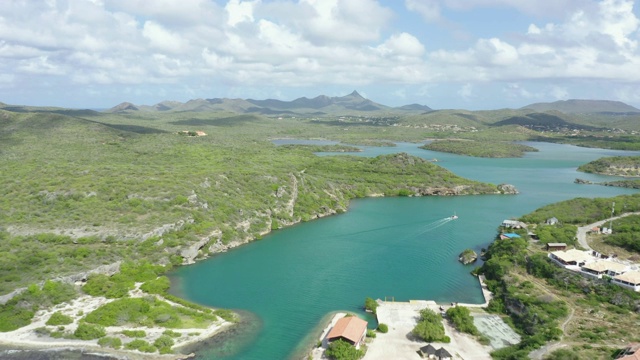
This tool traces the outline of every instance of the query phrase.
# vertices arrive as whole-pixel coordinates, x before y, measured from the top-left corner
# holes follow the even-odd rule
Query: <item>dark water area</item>
[[[116,360],[122,358],[115,357],[105,354],[98,354],[94,351],[70,350],[18,350],[12,349],[12,350],[0,348],[0,359],[5,360]]]
[[[603,156],[634,155],[639,153],[581,148],[573,146],[541,143],[526,143],[541,150],[517,159],[480,159],[419,149],[417,144],[402,144],[389,148],[364,147],[359,156],[373,156],[390,153],[405,152],[428,159],[438,159],[438,164],[463,177],[485,182],[513,184],[520,191],[520,195],[492,195],[445,197],[373,198],[353,200],[347,213],[312,221],[274,232],[263,239],[178,270],[172,274],[172,291],[190,300],[210,306],[234,309],[243,312],[244,322],[195,350],[200,359],[277,359],[298,358],[306,353],[317,340],[319,329],[325,325],[329,313],[345,310],[367,318],[362,308],[365,297],[397,300],[426,299],[442,302],[480,303],[484,301],[477,279],[469,274],[474,266],[464,266],[457,261],[458,254],[467,247],[478,251],[492,243],[501,220],[522,216],[544,205],[576,197],[607,197],[632,193],[636,190],[572,183],[578,177],[593,181],[606,181],[616,178],[576,172],[577,166]],[[375,327],[375,318],[368,317],[369,322]],[[447,219],[455,213],[458,220]]]

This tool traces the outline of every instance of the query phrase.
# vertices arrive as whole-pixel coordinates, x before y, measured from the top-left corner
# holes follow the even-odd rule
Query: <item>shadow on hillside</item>
[[[223,118],[209,119],[196,119],[196,118],[181,120],[172,122],[170,123],[174,125],[187,126],[235,126],[255,122],[259,120],[256,116],[250,115],[242,115],[238,116],[228,117]]]
[[[95,122],[95,123],[103,125],[107,127],[122,131],[131,132],[141,134],[159,134],[168,133],[167,131],[154,128],[147,127],[134,125],[110,124],[99,122]]]

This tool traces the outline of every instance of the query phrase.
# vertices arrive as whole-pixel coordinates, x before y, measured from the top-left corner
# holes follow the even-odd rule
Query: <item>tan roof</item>
[[[563,260],[565,262],[572,262],[574,261],[578,263],[592,259],[589,255],[582,251],[574,249],[563,251],[556,251],[551,253],[559,259]]]
[[[548,243],[546,244],[550,247],[557,247],[562,246],[566,247],[568,245],[565,243]]]
[[[361,319],[356,316],[348,316],[342,318],[338,320],[327,336],[327,339],[330,340],[337,338],[342,337],[349,340],[354,343],[358,343],[361,339],[367,328],[367,322]]]
[[[623,274],[615,276],[614,279],[619,280],[625,281],[634,284],[640,284],[640,271],[630,271]]]
[[[589,269],[598,272],[606,271],[609,270],[617,272],[623,272],[627,267],[626,265],[610,261],[598,261],[590,263],[584,265],[583,268]]]

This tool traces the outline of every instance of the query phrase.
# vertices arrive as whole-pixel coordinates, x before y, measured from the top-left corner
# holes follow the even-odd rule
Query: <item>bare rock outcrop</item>
[[[499,184],[498,186],[498,190],[503,194],[519,194],[519,192],[516,188],[516,187],[510,184]]]

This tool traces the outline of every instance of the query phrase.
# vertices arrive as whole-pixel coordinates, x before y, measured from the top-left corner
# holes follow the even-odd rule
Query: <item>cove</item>
[[[576,177],[594,181],[606,181],[614,178],[575,172],[577,165],[605,156],[637,155],[637,152],[613,151],[543,143],[526,143],[541,150],[518,159],[481,159],[434,152],[418,149],[416,144],[400,144],[393,148],[364,148],[360,156],[374,156],[385,153],[405,152],[428,159],[438,158],[438,164],[461,176],[482,181],[514,184],[521,193],[517,195],[501,195],[407,198],[370,198],[353,201],[347,213],[312,221],[274,232],[263,239],[178,270],[171,274],[173,292],[192,301],[210,306],[235,309],[242,312],[244,322],[196,351],[198,359],[284,359],[302,357],[316,341],[316,331],[328,314],[342,309],[366,317],[361,310],[365,297],[394,299],[398,301],[413,299],[429,299],[441,302],[479,303],[483,301],[477,279],[470,275],[471,266],[464,266],[457,261],[457,255],[465,248],[482,249],[493,240],[497,227],[503,219],[520,216],[546,204],[576,197],[608,197],[620,194],[632,194],[635,190],[572,183]],[[460,217],[456,220],[444,219],[455,213]]]

